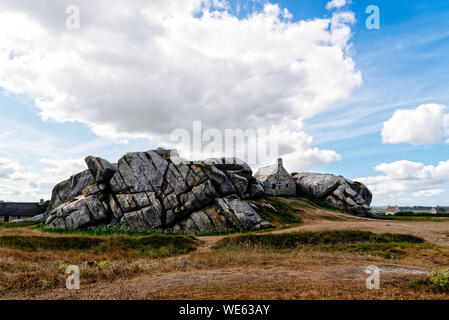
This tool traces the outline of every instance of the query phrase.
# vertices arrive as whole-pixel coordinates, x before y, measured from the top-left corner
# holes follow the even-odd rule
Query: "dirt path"
[[[410,295],[391,287],[391,284],[407,281],[426,274],[429,270],[425,269],[398,265],[379,265],[385,291],[375,293],[365,288],[367,263],[356,262],[351,264],[345,263],[338,263],[323,265],[309,265],[298,268],[277,267],[257,268],[238,267],[234,268],[222,268],[211,270],[199,270],[180,272],[174,272],[155,276],[149,275],[144,275],[131,279],[115,281],[111,283],[99,283],[82,287],[80,291],[72,291],[61,289],[32,297],[36,299],[204,299],[262,299],[285,298],[307,299],[326,298],[332,299],[341,298],[351,298],[366,299],[391,297],[400,298],[410,297]]]

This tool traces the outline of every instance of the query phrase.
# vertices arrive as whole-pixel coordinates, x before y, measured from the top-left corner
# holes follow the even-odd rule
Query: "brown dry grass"
[[[443,269],[449,267],[449,222],[416,221],[380,221],[353,217],[343,213],[325,210],[305,200],[282,200],[294,202],[304,223],[292,228],[272,231],[276,233],[298,231],[338,230],[345,229],[411,234],[424,238],[427,244],[401,245],[400,252],[394,260],[387,259],[373,251],[364,254],[319,247],[307,247],[281,251],[251,248],[244,250],[212,250],[213,244],[225,237],[201,237],[202,244],[200,250],[179,256],[163,258],[152,258],[108,252],[74,251],[26,251],[8,248],[0,248],[0,298],[5,299],[448,299],[449,295],[433,293],[428,287],[409,288],[408,283],[425,277],[428,271]],[[65,267],[70,264],[77,265],[81,271],[81,290],[73,291],[65,289]],[[367,290],[365,286],[365,267],[375,264],[381,268],[381,290]],[[41,232],[31,228],[7,229],[0,228],[0,235],[40,236]],[[44,234],[50,237],[58,237],[58,234]]]

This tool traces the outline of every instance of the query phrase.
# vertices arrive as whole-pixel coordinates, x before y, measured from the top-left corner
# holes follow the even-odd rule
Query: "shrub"
[[[429,273],[428,278],[433,287],[434,292],[441,293],[449,293],[449,270],[445,269],[447,270],[436,271]]]
[[[301,209],[296,208],[288,203],[277,198],[273,197],[264,196],[260,201],[254,201],[259,208],[260,209],[256,210],[260,217],[264,220],[272,223],[289,224],[297,224],[302,222],[302,220],[298,214],[301,213]],[[264,202],[268,203],[274,207],[276,211],[270,209],[262,206]]]

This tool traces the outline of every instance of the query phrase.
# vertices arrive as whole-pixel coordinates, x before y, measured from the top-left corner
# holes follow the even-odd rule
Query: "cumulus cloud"
[[[401,109],[396,111],[393,115],[391,119],[384,123],[381,134],[383,143],[399,144],[400,143],[408,143],[414,145],[441,143],[444,136],[449,136],[449,114],[445,114],[447,108],[439,104],[424,104],[415,109]]]
[[[419,198],[428,197],[433,197],[441,195],[444,191],[443,189],[436,189],[435,187],[444,185],[449,183],[449,161],[442,161],[437,165],[426,165],[420,162],[415,162],[404,160],[390,163],[383,163],[375,167],[376,171],[383,173],[383,175],[370,177],[358,178],[357,180],[367,184],[369,188],[373,191],[374,196],[383,199],[389,199],[394,200],[411,194],[415,197]]]
[[[10,159],[0,158],[0,178],[10,178],[12,175],[18,171],[18,164]]]
[[[43,120],[76,121],[87,124],[97,135],[122,140],[147,137],[152,145],[167,143],[170,133],[176,128],[191,128],[193,120],[201,120],[204,127],[217,129],[270,127],[293,119],[297,123],[330,109],[336,102],[346,99],[363,81],[348,50],[351,46],[351,24],[355,21],[352,13],[336,13],[329,19],[318,19],[293,22],[291,13],[275,4],[266,3],[263,9],[240,19],[230,13],[226,1],[176,0],[85,1],[81,0],[69,2],[80,7],[80,30],[67,30],[64,26],[65,1],[46,0],[44,5],[22,0],[5,0],[0,3],[0,86],[10,92],[33,98]],[[309,136],[300,130],[300,141],[293,142],[308,148],[295,147],[296,153],[290,157],[309,163],[324,164],[339,158],[335,152],[308,147]],[[281,127],[290,136],[296,136],[298,132],[293,129]]]
[[[346,5],[347,4],[351,3],[351,0],[333,0],[329,2],[328,2],[326,6],[327,9],[340,8]]]
[[[36,201],[41,198],[46,199],[50,198],[51,191],[54,185],[58,182],[66,179],[75,173],[87,169],[83,159],[67,159],[59,160],[41,159],[40,161],[44,167],[40,170],[33,168],[28,168],[15,161],[8,159],[0,159],[0,200],[7,201]],[[1,175],[2,169],[4,163],[8,164],[8,168],[13,168],[13,170],[8,170],[8,175]]]

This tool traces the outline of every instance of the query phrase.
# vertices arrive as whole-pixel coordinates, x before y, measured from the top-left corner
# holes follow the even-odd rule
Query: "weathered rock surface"
[[[44,215],[42,214],[38,214],[40,215],[32,216],[34,217],[20,219],[12,220],[11,223],[28,222],[39,222],[43,223]]]
[[[261,194],[260,183],[253,180],[251,168],[245,163],[236,159],[209,159],[202,162],[187,162],[180,158],[175,150],[158,149],[145,152],[128,153],[114,165],[101,158],[89,156],[85,160],[89,170],[84,171],[59,184],[54,188],[50,206],[44,217],[45,224],[56,227],[75,229],[100,224],[124,224],[136,229],[161,228],[183,231],[222,231],[230,229],[250,229],[254,227],[263,228],[262,220],[250,205],[244,201],[245,197]]]
[[[95,178],[96,183],[103,184],[107,184],[110,180],[117,170],[117,166],[108,162],[107,160],[97,157],[89,156],[84,159],[89,169],[91,174]]]
[[[298,195],[307,195],[320,200],[336,208],[338,208],[359,216],[372,216],[370,205],[372,200],[372,193],[366,186],[359,182],[355,182],[342,177],[329,174],[307,173],[295,173],[293,177],[297,186]]]
[[[265,194],[265,190],[263,185],[261,181],[254,177],[251,177],[249,181],[249,184],[247,192],[251,198],[255,198],[263,196]]]
[[[49,212],[61,205],[68,202],[77,197],[81,195],[84,188],[95,183],[95,181],[89,170],[86,170],[72,176],[68,179],[59,183],[53,189],[51,198],[51,202],[47,210]]]

